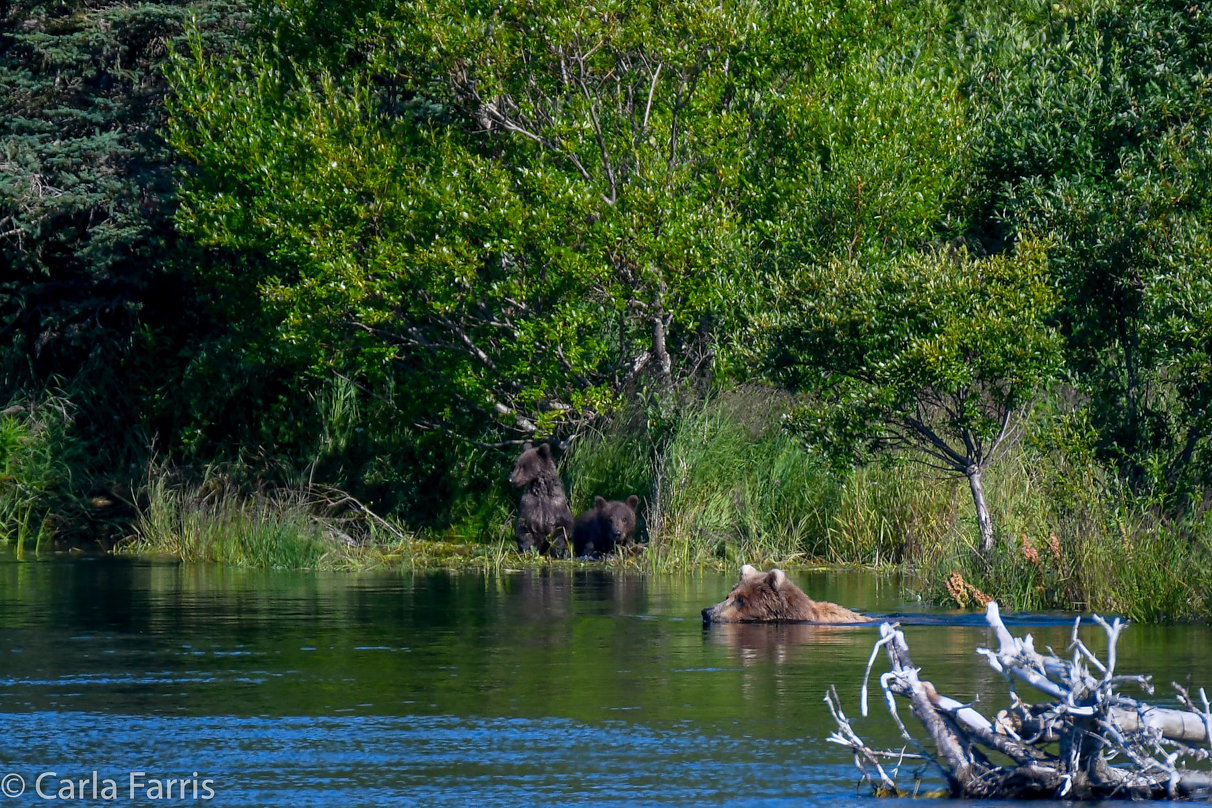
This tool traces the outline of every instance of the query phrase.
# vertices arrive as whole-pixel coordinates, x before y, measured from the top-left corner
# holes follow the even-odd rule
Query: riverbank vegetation
[[[1212,210],[1201,191],[1212,177],[1212,19],[1202,7],[1174,0],[983,3],[926,2],[503,4],[197,0],[131,4],[13,0],[0,10],[0,136],[6,157],[0,180],[0,379],[0,528],[21,553],[88,542],[202,560],[294,567],[544,564],[507,553],[515,496],[504,479],[523,441],[554,436],[572,505],[639,493],[645,551],[613,563],[659,570],[767,561],[904,567],[923,597],[973,606],[988,595],[1016,608],[1104,609],[1152,620],[1212,615],[1212,533],[1206,506],[1212,475]]]

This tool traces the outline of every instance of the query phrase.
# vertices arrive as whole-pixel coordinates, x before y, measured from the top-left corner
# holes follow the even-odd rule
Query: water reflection
[[[845,626],[796,623],[770,624],[740,623],[728,623],[704,627],[704,633],[711,642],[729,647],[742,664],[750,665],[760,660],[767,660],[781,665],[808,654],[827,659],[839,647],[868,646],[878,638],[877,629],[872,625]]]
[[[823,804],[854,792],[853,767],[844,751],[822,742],[832,726],[821,695],[833,683],[854,715],[861,676],[877,632],[873,626],[701,625],[699,609],[726,596],[735,575],[643,576],[592,570],[476,574],[358,575],[276,573],[106,559],[19,563],[0,555],[0,724],[6,732],[5,764],[30,769],[50,764],[79,769],[92,760],[111,768],[139,765],[172,770],[198,762],[223,774],[227,788],[214,804],[295,806],[406,803],[445,805],[632,804],[714,805],[727,802]],[[791,573],[810,596],[901,619],[917,664],[948,695],[995,709],[1005,685],[972,651],[992,641],[979,615],[931,610],[905,601],[897,580],[867,574]],[[1120,669],[1212,686],[1212,633],[1199,626],[1132,627],[1120,643]],[[1039,647],[1068,643],[1069,615],[1009,618],[1031,629]],[[872,743],[897,744],[895,728],[875,715],[861,730]],[[1096,652],[1104,643],[1097,628],[1082,635]]]

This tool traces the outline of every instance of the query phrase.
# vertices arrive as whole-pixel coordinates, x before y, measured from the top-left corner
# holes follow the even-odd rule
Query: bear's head
[[[509,475],[509,482],[516,487],[524,489],[542,477],[557,474],[550,447],[547,442],[542,442],[536,448],[528,441],[524,446],[522,453],[516,462],[513,472]]]
[[[741,570],[740,579],[724,601],[702,610],[703,621],[708,623],[759,622],[772,622],[787,619],[787,594],[797,589],[780,569],[763,572],[746,563]]]
[[[628,544],[633,540],[636,527],[636,514],[639,501],[637,495],[632,495],[625,502],[615,501],[607,501],[602,496],[595,497],[595,507],[600,523],[607,527],[612,541],[616,544]]]

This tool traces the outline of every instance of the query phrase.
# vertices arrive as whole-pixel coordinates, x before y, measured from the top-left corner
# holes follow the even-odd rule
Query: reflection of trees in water
[[[648,581],[640,575],[621,575],[604,570],[590,569],[573,572],[578,614],[628,615],[645,614],[648,610]]]
[[[527,622],[564,620],[571,616],[573,588],[567,575],[553,575],[549,570],[527,571],[502,575],[499,588],[500,600],[494,604],[496,608],[491,618],[496,622],[511,623],[517,621]]]
[[[501,623],[568,620],[574,616],[644,614],[647,609],[647,583],[643,577],[636,575],[619,575],[603,570],[590,569],[569,572],[561,570],[527,570],[492,577],[493,599],[490,620]]]
[[[730,647],[744,666],[764,660],[782,664],[805,655],[826,649],[830,646],[862,646],[877,638],[869,626],[837,626],[796,623],[765,624],[761,623],[716,624],[705,630],[712,642]]]
[[[482,622],[476,640],[463,631],[448,638],[460,648],[450,650],[472,661],[483,705],[505,712],[571,714],[595,720],[611,717],[614,710],[634,709],[654,692],[651,677],[658,651],[669,645],[668,627],[648,618],[647,582],[639,575],[617,575],[601,570],[532,570],[488,577],[484,584],[491,593],[479,617]]]
[[[7,677],[21,679],[139,676],[140,685],[122,690],[100,683],[71,704],[85,708],[95,699],[135,713],[187,695],[196,709],[245,714],[329,714],[336,709],[370,709],[387,713],[441,712],[482,715],[561,716],[582,720],[699,721],[731,728],[762,717],[763,731],[782,737],[804,737],[830,721],[820,696],[835,681],[848,708],[856,704],[862,671],[877,635],[873,627],[731,624],[702,629],[698,610],[726,594],[733,576],[644,577],[591,569],[486,574],[431,572],[408,575],[342,575],[238,570],[207,565],[149,564],[117,559],[70,563],[0,564],[0,649],[22,648],[23,654],[4,654]],[[925,676],[954,698],[997,697],[1006,690],[988,666],[973,664],[973,648],[991,641],[981,626],[907,624],[904,628]],[[1139,626],[1124,636],[1120,664],[1144,657],[1159,681],[1180,680],[1212,649],[1212,633],[1200,627]],[[38,705],[59,704],[65,685],[22,684],[6,697]],[[1067,646],[1069,625],[1033,627],[1037,646]],[[816,595],[851,586],[849,576],[804,576]],[[875,600],[842,591],[836,602],[866,607]]]

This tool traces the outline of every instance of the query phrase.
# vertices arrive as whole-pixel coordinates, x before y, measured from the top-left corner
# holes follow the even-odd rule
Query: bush
[[[190,480],[167,468],[152,468],[144,492],[144,503],[135,522],[133,539],[122,549],[130,553],[169,554],[186,561],[218,562],[243,566],[294,569],[362,568],[374,565],[412,538],[396,526],[374,515],[354,499],[335,490],[302,486],[291,488],[264,488],[250,492],[240,486],[230,472],[216,468],[207,469],[200,480]]]
[[[23,557],[27,544],[32,540],[37,551],[55,534],[57,524],[71,511],[72,499],[68,493],[70,452],[65,437],[70,421],[70,405],[65,399],[49,399],[39,404],[14,404],[5,409],[0,419],[0,541],[15,546],[18,557]]]

